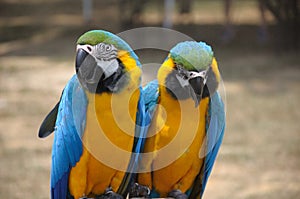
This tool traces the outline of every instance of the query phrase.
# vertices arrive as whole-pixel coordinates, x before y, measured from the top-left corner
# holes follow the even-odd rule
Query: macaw
[[[145,115],[144,102],[141,93],[141,65],[136,55],[127,43],[117,36],[109,32],[101,30],[91,30],[79,37],[77,44],[75,69],[76,73],[67,84],[58,103],[43,121],[39,130],[39,137],[46,137],[54,131],[54,140],[52,150],[51,181],[51,198],[54,199],[99,197],[104,198],[122,198],[126,196],[132,181],[138,158],[143,142],[141,138],[144,131]]]
[[[202,197],[208,178],[210,174],[223,138],[225,123],[225,116],[224,105],[221,97],[217,90],[221,77],[216,60],[211,47],[204,42],[188,41],[179,43],[171,49],[167,57],[158,71],[157,78],[158,82],[157,87],[159,93],[157,98],[154,97],[149,101],[156,102],[156,106],[145,144],[143,155],[139,164],[139,172],[136,185],[135,190],[144,190],[148,187],[151,191],[149,196],[153,198],[162,197],[170,197],[178,199],[188,198],[193,199]],[[144,194],[140,194],[136,191],[136,196],[148,196],[146,191],[140,191]]]

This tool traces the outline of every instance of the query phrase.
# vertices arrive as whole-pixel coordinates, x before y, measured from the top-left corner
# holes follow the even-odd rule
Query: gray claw
[[[171,190],[173,191],[169,192],[168,197],[170,197],[176,199],[188,199],[188,196],[180,191],[181,190]]]
[[[111,187],[110,187],[106,189],[105,193],[99,196],[96,196],[95,199],[124,199],[123,196],[118,194],[113,191]]]
[[[150,194],[150,190],[149,187],[141,185],[137,183],[135,183],[131,188],[129,195],[130,198],[139,197],[141,197],[148,198]]]

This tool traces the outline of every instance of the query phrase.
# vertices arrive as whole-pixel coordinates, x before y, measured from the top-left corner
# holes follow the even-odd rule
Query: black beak
[[[76,58],[75,69],[76,67],[76,71],[77,73],[79,69],[83,62],[87,56],[88,55],[89,55],[86,51],[82,49],[78,49],[77,51]]]
[[[204,86],[203,78],[201,77],[194,77],[196,78],[192,78],[189,80],[190,88],[190,94],[195,103],[195,107],[198,107],[201,99],[202,97],[203,90]]]
[[[76,72],[77,76],[82,86],[87,89],[92,93],[95,93],[97,89],[99,82],[103,80],[105,77],[104,72],[101,67],[98,67],[95,58],[89,54],[89,53],[82,49],[78,49],[77,51],[76,58],[76,64],[75,62]]]

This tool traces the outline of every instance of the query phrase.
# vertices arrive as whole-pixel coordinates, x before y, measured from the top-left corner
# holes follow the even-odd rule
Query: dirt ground
[[[191,15],[185,20],[180,21],[181,17],[176,13],[175,20],[175,29],[198,40],[205,40],[213,46],[224,80],[226,99],[227,125],[223,144],[207,186],[204,198],[217,199],[231,198],[236,199],[295,199],[300,197],[300,118],[299,104],[300,92],[300,73],[299,52],[292,51],[284,52],[273,45],[275,38],[271,36],[267,43],[259,43],[256,36],[258,20],[255,4],[251,1],[238,1],[239,9],[250,14],[248,18],[236,11],[234,17],[236,21],[236,37],[231,43],[225,44],[220,40],[222,29],[222,14],[221,0],[211,3],[205,1],[196,4]],[[81,2],[74,3],[69,0],[41,1],[35,0],[1,0],[0,5],[0,193],[0,198],[20,199],[25,198],[41,199],[49,197],[49,178],[53,135],[46,139],[38,139],[37,132],[40,124],[44,117],[56,103],[65,84],[74,72],[74,57],[75,41],[80,34],[91,28],[105,29],[118,33],[121,29],[115,7],[115,1],[95,3],[94,21],[89,25],[84,25],[81,16]],[[143,64],[146,78],[151,79],[155,71],[149,63],[153,62],[158,63],[164,59],[166,52],[148,50],[137,52]],[[161,19],[158,12],[152,11],[155,4],[149,6],[151,15],[143,14],[144,25],[159,25]],[[274,29],[273,22],[270,18],[270,32]],[[207,10],[215,8],[214,16]]]

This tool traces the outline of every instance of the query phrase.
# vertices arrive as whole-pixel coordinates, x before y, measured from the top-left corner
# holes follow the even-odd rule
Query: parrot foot
[[[168,197],[170,197],[176,199],[188,199],[188,196],[180,191],[181,190],[174,190],[170,192],[169,191]]]
[[[140,197],[148,198],[150,194],[150,190],[149,187],[141,185],[137,183],[135,183],[132,187],[129,194],[129,198]]]
[[[95,199],[124,199],[123,196],[118,194],[113,191],[111,187],[110,187],[106,189],[104,194],[100,195],[101,196],[96,196]]]

